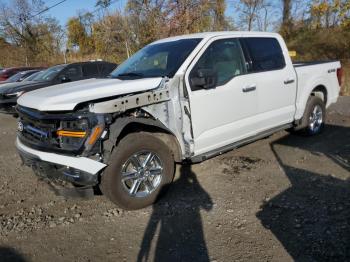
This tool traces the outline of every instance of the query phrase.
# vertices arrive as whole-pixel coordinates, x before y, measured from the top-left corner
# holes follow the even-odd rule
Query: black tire
[[[326,110],[325,105],[322,99],[316,96],[310,96],[307,103],[303,117],[301,123],[301,127],[303,128],[297,127],[294,129],[294,133],[300,134],[308,136],[312,136],[317,135],[323,132],[325,124],[326,118]],[[315,112],[315,110],[319,110],[321,113],[320,121],[317,123],[316,128],[312,124],[312,119],[311,119]]]
[[[101,182],[100,187],[102,192],[114,203],[118,206],[124,209],[129,210],[141,209],[152,204],[157,200],[160,193],[163,193],[168,186],[173,181],[175,164],[173,156],[167,145],[154,134],[143,132],[139,132],[137,133],[132,133],[124,137],[116,147],[111,156],[109,161],[109,165],[101,176]],[[156,159],[161,162],[162,170],[161,178],[158,186],[146,196],[139,197],[131,195],[131,194],[128,190],[126,183],[122,182],[123,177],[122,172],[126,164],[134,163],[133,161],[129,161],[131,157],[140,152],[152,152],[156,156],[151,159],[157,158]],[[146,185],[142,184],[145,190],[147,190]],[[128,180],[133,182],[136,180]]]

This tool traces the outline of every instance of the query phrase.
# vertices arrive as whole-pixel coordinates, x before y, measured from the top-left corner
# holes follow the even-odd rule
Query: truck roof
[[[199,38],[205,39],[209,39],[213,37],[222,36],[248,36],[269,37],[276,37],[280,36],[279,34],[275,33],[266,32],[250,31],[220,31],[216,32],[206,32],[189,34],[171,37],[158,40],[151,44],[155,44],[165,42],[175,41],[184,39]]]

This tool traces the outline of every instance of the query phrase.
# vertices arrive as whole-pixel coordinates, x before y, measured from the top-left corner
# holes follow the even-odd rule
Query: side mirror
[[[193,73],[194,74],[191,73],[190,81],[192,86],[198,89],[211,89],[216,87],[217,83],[217,74],[215,70],[209,69],[198,69],[198,70]]]
[[[71,79],[68,77],[64,75],[61,75],[63,76],[59,76],[61,77],[59,78],[61,83],[64,83],[71,82]]]

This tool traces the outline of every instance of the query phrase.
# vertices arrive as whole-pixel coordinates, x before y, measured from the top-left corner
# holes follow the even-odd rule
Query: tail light
[[[0,80],[3,81],[1,80],[6,80],[10,77],[9,76],[5,74],[1,74],[3,75],[0,75]]]
[[[343,68],[338,68],[337,71],[337,77],[340,88],[341,87],[343,86],[344,81]]]

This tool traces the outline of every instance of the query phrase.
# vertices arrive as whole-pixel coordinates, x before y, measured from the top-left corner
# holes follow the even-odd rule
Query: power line
[[[68,0],[63,0],[51,6],[44,9],[36,14],[31,16],[30,18],[29,16],[29,19],[33,18],[45,12],[46,12],[51,9],[67,1]]]

